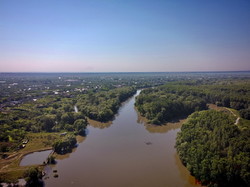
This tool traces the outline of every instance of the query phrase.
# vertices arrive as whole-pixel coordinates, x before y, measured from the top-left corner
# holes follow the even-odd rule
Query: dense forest
[[[123,88],[115,89],[107,91],[103,91],[95,94],[92,91],[88,94],[79,95],[77,99],[77,106],[79,106],[79,112],[80,110],[83,114],[91,119],[98,120],[96,121],[106,122],[112,119],[117,112],[122,102],[123,102],[136,93],[136,89],[132,87],[125,87]]]
[[[187,122],[182,125],[181,132],[178,133],[176,145],[178,153],[182,162],[196,179],[198,179],[202,184],[210,186],[224,186],[222,187],[248,186],[250,183],[250,127],[242,129],[237,125],[235,125],[235,119],[229,114],[212,110],[193,113],[189,118]]]
[[[171,82],[161,86],[144,89],[136,99],[136,106],[141,115],[146,117],[149,123],[160,125],[174,119],[187,116],[191,114],[186,123],[182,125],[181,131],[177,137],[176,148],[181,160],[193,176],[204,185],[224,187],[229,186],[248,186],[250,183],[250,128],[249,123],[250,101],[250,82],[247,80],[191,80],[189,81],[183,81]],[[222,111],[207,110],[210,103],[217,105]],[[244,119],[235,119],[239,116]]]
[[[88,92],[79,94],[76,98],[66,97],[62,97],[57,95],[53,96],[49,96],[32,101],[27,102],[23,104],[9,108],[3,112],[0,113],[0,151],[3,152],[19,148],[22,144],[21,140],[24,139],[27,132],[31,132],[35,133],[42,132],[56,132],[67,131],[76,134],[84,135],[84,129],[86,128],[87,122],[86,117],[99,121],[107,121],[112,119],[117,112],[120,104],[135,93],[136,89],[127,87],[128,88],[117,88],[106,91],[88,91]],[[79,112],[74,110],[74,106],[79,106]]]
[[[0,73],[0,167],[6,169],[1,170],[0,181],[14,181],[19,178],[23,177],[27,168],[20,168],[18,164],[23,155],[40,150],[52,149],[59,154],[69,153],[77,144],[76,135],[85,136],[89,119],[104,122],[113,120],[123,102],[133,95],[138,89],[142,89],[140,95],[136,97],[136,107],[140,114],[148,119],[150,123],[160,125],[172,120],[182,117],[186,117],[194,112],[208,109],[208,104],[213,103],[220,107],[235,109],[237,114],[241,116],[238,128],[234,125],[227,136],[228,131],[215,127],[217,134],[223,134],[223,142],[219,137],[213,136],[210,152],[217,150],[218,163],[210,160],[204,162],[202,166],[188,160],[190,153],[188,149],[182,150],[183,142],[179,134],[177,147],[182,161],[196,178],[205,184],[221,184],[227,176],[228,182],[238,181],[243,187],[249,179],[249,173],[245,172],[249,167],[249,146],[247,134],[249,134],[250,102],[250,85],[248,72],[210,72],[206,73],[88,73],[84,74],[42,73],[35,74],[31,73]],[[221,119],[223,125],[235,120],[235,116],[215,113],[219,120],[211,126],[220,124]],[[196,148],[191,141],[185,148],[190,148],[195,154]],[[226,156],[231,158],[228,168]],[[196,168],[203,169],[198,176]],[[231,170],[236,170],[237,174],[232,174]],[[199,155],[199,161],[204,158]],[[37,174],[34,179],[39,179]],[[219,177],[223,180],[218,181]],[[215,165],[219,167],[214,169]],[[226,169],[222,170],[225,165]]]
[[[197,110],[207,109],[206,102],[202,99],[198,97],[188,94],[183,93],[183,94],[172,93],[167,91],[164,87],[159,88],[154,88],[143,90],[140,95],[136,98],[136,102],[135,104],[138,110],[142,116],[146,117],[149,121],[149,123],[158,124],[162,124],[168,121],[179,117],[183,117]]]
[[[188,115],[196,111],[202,110],[208,108],[205,106],[209,103],[213,103],[219,106],[229,107],[238,110],[242,118],[249,119],[250,115],[250,82],[246,80],[232,81],[199,81],[189,81],[175,82],[169,83],[163,86],[155,87],[143,90],[136,100],[136,104],[137,108],[141,115],[146,117],[150,123],[157,124],[162,124],[177,117]]]

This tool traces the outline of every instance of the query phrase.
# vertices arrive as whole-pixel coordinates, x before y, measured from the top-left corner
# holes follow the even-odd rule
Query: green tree
[[[203,183],[201,184],[212,186],[230,187],[236,186],[243,187],[248,185],[250,181],[250,140],[249,135],[250,131],[249,127],[241,131],[234,123],[235,119],[229,114],[212,110],[204,111],[194,113],[189,117],[187,122],[182,125],[181,132],[178,133],[176,143],[176,148],[181,160],[190,172],[197,179]]]
[[[41,180],[40,180],[42,177],[42,173],[39,169],[35,167],[32,167],[28,169],[25,174],[27,183],[27,186],[35,187],[36,186],[43,186],[43,184]]]
[[[66,123],[70,124],[73,124],[74,122],[74,114],[72,112],[68,112],[63,114],[62,113],[61,120],[63,124],[68,124]]]
[[[85,135],[85,130],[87,126],[87,120],[85,119],[78,119],[74,122],[73,126],[76,133],[81,135]]]
[[[47,132],[51,132],[53,127],[54,127],[55,123],[56,117],[55,115],[45,115],[40,117],[40,121],[42,125],[42,130],[46,131]]]
[[[72,150],[76,145],[77,142],[75,136],[71,135],[69,135],[65,136],[65,137],[61,139],[56,141],[53,145],[53,149],[56,153],[60,154],[64,154],[72,151]]]

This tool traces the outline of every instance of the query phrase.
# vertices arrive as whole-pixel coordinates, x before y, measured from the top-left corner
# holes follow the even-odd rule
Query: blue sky
[[[167,0],[163,1],[149,0],[140,1],[134,0],[102,0],[98,1],[92,0],[87,1],[81,0],[62,0],[58,1],[48,0],[0,0],[0,72],[110,72],[179,71],[227,71],[250,70],[250,1],[246,0],[185,0],[181,1]]]

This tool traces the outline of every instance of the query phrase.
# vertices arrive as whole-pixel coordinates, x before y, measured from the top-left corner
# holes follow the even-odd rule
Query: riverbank
[[[196,184],[195,180],[181,163],[179,159],[176,155],[176,149],[174,148],[176,135],[179,130],[181,121],[171,124],[166,125],[166,127],[172,127],[168,130],[160,130],[156,127],[161,133],[149,131],[145,128],[143,124],[138,122],[138,116],[134,108],[135,96],[130,99],[120,108],[118,113],[111,125],[104,126],[104,124],[92,125],[90,124],[87,129],[88,133],[85,141],[79,145],[73,152],[66,157],[57,160],[57,164],[51,167],[51,172],[48,172],[48,177],[44,180],[45,186],[58,186],[65,187],[73,185],[76,186],[106,186],[114,187],[141,186],[145,187],[158,186],[178,186],[195,187],[200,185]],[[53,171],[56,170],[59,177],[55,179]],[[163,129],[163,126],[158,127]]]
[[[15,182],[19,179],[24,177],[24,172],[31,166],[20,166],[20,163],[24,156],[31,153],[49,150],[52,149],[52,145],[57,139],[61,137],[61,133],[58,132],[54,133],[46,133],[42,132],[44,133],[28,133],[27,138],[29,141],[25,146],[25,147],[17,151],[5,153],[6,154],[6,158],[1,158],[0,161],[0,182]],[[95,121],[88,118],[88,121],[89,125],[93,126],[93,127],[102,129],[103,128],[108,128],[112,123],[112,121],[104,122]],[[67,157],[68,154],[63,155],[57,154],[54,152],[50,155],[53,156],[57,159],[61,159]],[[85,138],[81,136],[76,136],[77,142],[78,143],[82,142]],[[38,167],[39,167],[43,170],[44,165],[42,164],[40,165],[32,165]],[[75,104],[74,109],[77,114],[78,109],[76,105]],[[121,103],[121,107],[122,106],[127,102],[125,101]],[[114,119],[115,117],[118,114],[115,114]]]
[[[135,110],[136,112],[138,117],[137,121],[138,123],[142,123],[145,127],[146,130],[151,133],[165,133],[169,131],[169,130],[173,130],[176,129],[181,128],[181,125],[186,122],[187,118],[188,117],[183,117],[177,118],[166,123],[159,125],[151,124],[147,118],[142,116],[136,108],[135,106]]]

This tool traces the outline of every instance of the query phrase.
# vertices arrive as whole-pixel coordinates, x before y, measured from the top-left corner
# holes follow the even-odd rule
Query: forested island
[[[23,156],[32,152],[51,149],[58,154],[65,154],[71,152],[77,145],[76,136],[87,136],[86,130],[91,119],[100,122],[112,121],[118,112],[121,104],[135,94],[137,89],[142,89],[140,95],[136,97],[135,106],[140,115],[145,116],[149,123],[156,125],[163,125],[167,122],[184,118],[191,114],[187,121],[182,127],[177,139],[176,146],[180,159],[194,177],[204,185],[219,186],[228,186],[234,183],[245,187],[249,182],[249,150],[250,142],[249,138],[250,98],[250,72],[218,72],[198,73],[105,73],[67,74],[59,73],[45,74],[0,73],[0,155],[0,182],[16,182],[18,178],[26,178],[32,185],[32,179],[39,182],[44,165],[32,167],[26,166],[19,166],[20,161]],[[53,162],[54,156],[47,160],[48,164]],[[211,104],[216,107],[219,111],[212,110]]]
[[[199,81],[185,81],[168,83],[168,84],[143,90],[140,95],[136,98],[136,106],[141,115],[148,119],[148,123],[152,123],[158,125],[162,125],[169,121],[185,117],[189,115],[187,122],[182,125],[181,130],[177,137],[176,148],[182,162],[194,177],[204,185],[213,186],[248,186],[250,183],[250,120],[250,81],[248,80],[233,80]],[[214,104],[216,110],[212,109],[208,110],[210,104]]]
[[[241,187],[249,185],[250,167],[250,140],[249,136],[250,132],[249,124],[247,127],[243,127],[235,123],[235,119],[229,114],[213,110],[204,111],[196,112],[189,116],[188,121],[182,125],[181,130],[177,137],[176,145],[179,156],[183,163],[195,178],[199,180],[203,185],[214,186],[232,187],[237,186]]]

